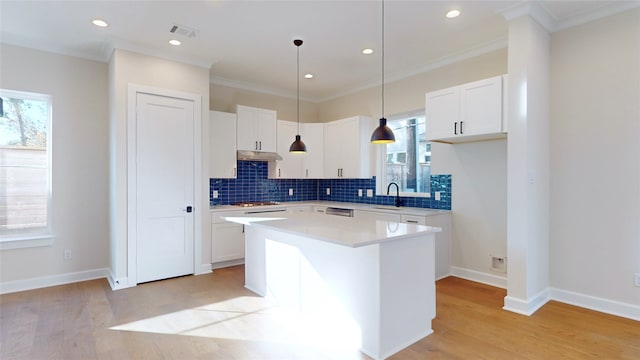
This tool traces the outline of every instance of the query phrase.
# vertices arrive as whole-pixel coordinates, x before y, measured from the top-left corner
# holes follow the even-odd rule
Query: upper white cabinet
[[[324,123],[301,123],[301,133],[303,142],[307,145],[307,153],[302,156],[302,177],[319,179],[324,177]]]
[[[372,169],[372,156],[373,150],[370,141],[370,137],[373,130],[373,122],[371,118],[360,116],[357,116],[335,121],[324,124],[324,174],[325,178],[370,178],[373,174]]]
[[[236,149],[236,114],[216,111],[210,111],[209,119],[210,123],[210,151],[209,155],[210,161],[209,172],[210,178],[236,178],[237,174]]]
[[[275,162],[269,162],[270,178],[289,178],[298,179],[303,178],[303,158],[308,155],[304,154],[293,154],[289,152],[289,148],[298,133],[298,124],[294,122],[279,120],[277,122],[277,152],[283,159]],[[306,139],[302,138],[306,145]]]
[[[276,141],[277,125],[277,115],[276,111],[252,107],[241,105],[237,105],[237,150],[244,150],[260,151],[271,152],[275,152],[277,147]]]
[[[426,132],[427,140],[451,143],[485,140],[506,137],[506,127],[503,127],[503,76],[494,77],[433,92],[427,93],[425,98]]]

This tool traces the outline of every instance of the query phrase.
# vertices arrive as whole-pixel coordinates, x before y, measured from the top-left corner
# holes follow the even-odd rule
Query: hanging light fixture
[[[294,142],[290,146],[289,152],[301,154],[306,153],[307,149],[305,143],[301,140],[300,131],[300,97],[299,92],[300,84],[300,80],[299,63],[300,65],[299,56],[299,49],[303,42],[302,40],[296,38],[293,42],[297,49],[297,113],[298,131]]]
[[[371,143],[378,144],[386,144],[395,142],[395,137],[392,130],[387,126],[387,120],[384,116],[384,0],[382,0],[382,36],[381,47],[382,69],[381,101],[382,105],[382,112],[381,117],[379,120],[379,125],[372,134],[371,139]]]

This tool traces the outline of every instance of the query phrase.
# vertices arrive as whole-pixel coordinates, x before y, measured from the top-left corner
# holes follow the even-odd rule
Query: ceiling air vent
[[[189,38],[193,38],[195,37],[197,32],[195,29],[182,25],[175,24],[170,28],[170,33],[180,35]]]

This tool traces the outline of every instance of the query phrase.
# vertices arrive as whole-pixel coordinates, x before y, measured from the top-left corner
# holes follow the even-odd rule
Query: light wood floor
[[[0,359],[6,359],[326,359],[369,359],[346,344],[338,346],[342,337],[338,329],[323,331],[301,319],[254,295],[243,287],[243,266],[216,270],[213,274],[184,277],[139,285],[134,288],[111,291],[106,280],[98,280],[4,295],[0,296]],[[640,322],[591,311],[551,301],[532,316],[527,317],[501,310],[505,290],[450,277],[437,282],[437,317],[433,323],[434,333],[393,356],[393,360],[416,359],[640,359]]]

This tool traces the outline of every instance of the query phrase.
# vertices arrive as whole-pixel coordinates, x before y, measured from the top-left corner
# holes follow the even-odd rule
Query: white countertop
[[[225,220],[251,226],[256,226],[279,231],[295,235],[299,235],[318,240],[350,247],[357,247],[405,239],[419,235],[440,232],[441,228],[420,225],[369,219],[360,219],[319,214],[297,213],[284,213],[258,214],[232,216],[221,216]]]
[[[240,207],[232,205],[218,205],[210,206],[210,211],[213,212],[228,211],[232,210],[243,211],[261,209],[275,209],[299,206],[320,206],[344,208],[349,209],[367,211],[386,213],[395,213],[407,215],[426,216],[433,216],[452,212],[449,210],[434,209],[426,208],[404,207],[398,207],[381,205],[343,202],[335,202],[315,200],[313,201],[289,202],[283,202],[278,205],[274,205],[254,207]]]

